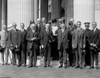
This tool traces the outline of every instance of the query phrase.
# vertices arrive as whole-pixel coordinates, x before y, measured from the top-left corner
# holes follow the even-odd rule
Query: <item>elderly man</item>
[[[6,25],[3,25],[2,30],[0,33],[0,44],[1,48],[2,60],[2,65],[4,65],[4,54],[6,50],[8,41],[8,34]],[[6,64],[7,64],[7,63],[6,62]]]
[[[33,22],[31,25],[31,28],[32,30],[28,32],[26,37],[27,41],[27,45],[29,50],[29,68],[32,67],[38,67],[36,66],[37,60],[37,55],[38,45],[39,35],[37,31],[36,30],[36,26]]]
[[[17,66],[19,67],[21,64],[21,58],[20,60],[21,56],[20,58],[20,52],[16,52],[16,49],[19,49],[20,51],[21,39],[20,33],[18,29],[16,29],[17,24],[15,23],[11,24],[13,25],[13,29],[11,31],[10,29],[10,34],[9,39],[11,48],[10,46],[10,48],[12,51],[12,61],[13,65],[16,65],[16,59],[18,59],[18,63]]]
[[[58,30],[58,37],[57,35],[58,40],[58,44],[59,56],[59,64],[60,62],[59,68],[63,67],[64,64],[64,68],[67,68],[67,56],[68,48],[69,34],[69,29],[68,31],[65,27],[65,24],[61,24],[61,29]]]
[[[98,69],[98,56],[100,49],[100,31],[97,27],[97,23],[95,22],[92,23],[93,30],[91,32],[91,42],[90,46],[94,48],[92,49],[91,47],[91,68],[94,68],[94,61],[96,65],[96,69]]]

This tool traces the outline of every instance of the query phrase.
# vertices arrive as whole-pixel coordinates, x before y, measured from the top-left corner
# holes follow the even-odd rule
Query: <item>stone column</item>
[[[52,0],[52,8],[51,19],[55,18],[59,19],[60,17],[60,0]]]
[[[24,23],[25,24],[25,28],[27,28],[29,26],[30,20],[33,20],[34,18],[34,4],[35,4],[33,0],[9,0],[8,3],[8,24],[12,24],[10,23],[15,22],[17,23],[17,28],[20,29],[20,23]]]
[[[48,0],[42,0],[41,3],[41,18],[44,17],[45,17],[47,21],[48,19]]]
[[[65,23],[67,27],[69,22],[69,21],[72,17],[73,19],[73,1],[75,0],[64,0],[65,4],[65,9],[64,7],[65,11]]]
[[[2,21],[2,0],[0,0],[0,31],[1,29],[2,23],[1,19]]]
[[[84,28],[84,22],[88,22],[92,23],[90,22],[95,21],[95,0],[74,0],[74,17],[75,21],[81,21],[82,23],[82,28]]]
[[[7,0],[2,0],[2,25],[7,25]]]
[[[39,1],[38,0],[34,0],[34,19],[35,23],[36,23],[38,16],[38,3]]]

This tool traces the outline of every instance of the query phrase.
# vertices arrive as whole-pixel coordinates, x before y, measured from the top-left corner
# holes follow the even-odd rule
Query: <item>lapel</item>
[[[63,40],[66,34],[66,30],[64,30],[64,32],[62,34],[62,38]],[[61,32],[62,32],[62,31],[61,30]]]

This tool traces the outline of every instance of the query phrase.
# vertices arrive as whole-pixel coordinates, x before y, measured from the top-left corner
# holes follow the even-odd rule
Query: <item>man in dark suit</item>
[[[59,68],[63,67],[63,63],[64,64],[64,68],[67,68],[67,60],[68,56],[67,58],[68,47],[69,35],[68,37],[69,32],[66,28],[65,30],[65,24],[61,24],[60,28],[61,27],[62,28],[58,30],[58,38],[57,36],[58,40],[58,44],[59,56],[59,64],[60,62]]]
[[[77,23],[77,29],[74,30],[72,38],[72,46],[75,51],[75,68],[81,67],[80,68],[82,69],[84,65],[84,58],[82,49],[85,47],[85,40],[84,35],[84,31],[81,27],[81,22],[79,20]]]
[[[39,38],[38,33],[36,30],[36,26],[33,22],[31,25],[31,28],[32,30],[28,32],[27,36],[26,37],[26,38],[28,42],[27,41],[27,46],[29,50],[29,68],[32,67],[38,67],[36,66],[37,58],[37,54],[38,46],[38,42]],[[34,62],[34,63],[33,64],[33,62]]]
[[[21,64],[21,59],[20,52],[16,52],[16,48],[18,50],[19,49],[20,50],[21,41],[20,34],[19,30],[16,29],[17,24],[15,23],[11,24],[13,25],[13,29],[11,31],[10,29],[10,34],[9,39],[11,48],[10,48],[12,51],[12,62],[14,66],[16,63],[16,59],[18,59],[18,66],[17,64],[18,68]],[[16,58],[16,56],[17,56],[17,57]]]
[[[98,69],[98,56],[100,49],[100,31],[97,27],[97,23],[95,22],[92,23],[93,30],[91,32],[91,44],[90,44],[92,48],[93,46],[93,50],[91,50],[91,68],[94,68],[94,61],[96,65],[96,69]]]
[[[27,33],[25,29],[23,28],[25,27],[24,23],[21,23],[20,25],[21,31],[20,29],[21,41],[21,61],[24,66],[26,66],[26,49],[27,51],[26,46],[27,48],[26,42],[27,44],[26,39],[26,35]]]
[[[85,28],[86,28],[84,33],[85,37],[85,44],[86,42],[85,50],[86,54],[85,55],[85,64],[87,67],[88,65],[90,69],[90,47],[91,35],[91,30],[89,29],[90,25],[90,22],[85,22],[84,25],[85,23]]]
[[[45,29],[42,33],[41,42],[41,46],[43,49],[44,54],[43,52],[44,58],[44,67],[48,67],[46,66],[50,67],[51,53],[51,44],[53,37],[52,39],[53,34],[52,36],[52,31],[50,30],[50,26],[51,25],[47,24],[45,25]]]

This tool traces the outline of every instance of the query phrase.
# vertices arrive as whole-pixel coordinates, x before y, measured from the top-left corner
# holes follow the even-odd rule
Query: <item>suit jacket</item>
[[[57,35],[58,41],[58,50],[60,50],[62,44],[63,48],[64,49],[68,49],[68,45],[69,37],[69,30],[65,29],[67,30],[64,30],[63,34],[61,29],[59,29],[58,32],[58,37]]]
[[[93,29],[91,32],[91,43],[97,44],[96,45],[100,51],[100,31],[97,27],[94,33]]]
[[[27,46],[29,50],[33,48],[34,46],[34,49],[38,49],[38,41],[39,37],[38,36],[38,32],[34,32],[33,34],[32,30],[28,32],[26,38],[27,42]],[[33,41],[30,39],[34,38],[35,36],[37,39]]]
[[[84,33],[85,37],[86,48],[89,48],[90,47],[91,39],[91,30],[90,29],[86,29]]]
[[[10,44],[12,44],[15,48],[17,44],[18,48],[20,48],[21,43],[21,39],[20,32],[17,28],[16,31],[13,29],[9,32],[9,40]]]
[[[41,32],[41,44],[45,46],[43,47],[46,48],[46,46],[52,42],[53,38],[52,30],[51,32],[50,29],[47,33],[46,29],[43,29],[45,30]]]
[[[85,39],[84,34],[84,30],[82,28],[79,30],[75,29],[73,32],[72,37],[72,46],[73,48],[77,48],[77,46],[80,46],[78,47],[83,48],[83,45],[85,45]]]
[[[20,30],[21,39],[21,43],[25,44],[26,43],[26,39],[27,31],[26,30],[22,31]]]
[[[3,48],[7,47],[8,39],[8,31],[1,31],[0,34],[0,44]]]

